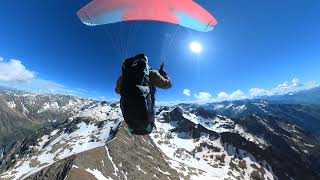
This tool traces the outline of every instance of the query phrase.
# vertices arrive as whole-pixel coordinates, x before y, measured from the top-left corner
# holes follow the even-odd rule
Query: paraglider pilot
[[[164,64],[162,63],[159,71],[151,69],[148,64],[148,59],[146,55],[142,54],[138,54],[137,56],[127,59],[125,61],[122,66],[122,75],[118,78],[115,90],[121,97],[120,104],[124,120],[127,123],[129,132],[133,134],[139,135],[143,135],[150,134],[154,128],[155,108],[155,98],[156,88],[166,89],[170,89],[172,86],[171,82],[167,74],[164,70]]]

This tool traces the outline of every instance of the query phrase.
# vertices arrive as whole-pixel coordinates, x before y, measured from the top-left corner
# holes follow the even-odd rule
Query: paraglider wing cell
[[[176,24],[192,29],[203,32],[207,32],[212,30],[217,24],[216,19],[206,10],[192,0],[94,0],[80,10],[77,13],[82,22],[87,25],[92,26],[108,24],[125,21],[158,21],[168,23]]]

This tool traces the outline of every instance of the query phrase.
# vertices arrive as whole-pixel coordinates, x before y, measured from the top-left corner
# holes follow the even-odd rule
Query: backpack
[[[149,75],[151,70],[144,58],[140,58],[134,57],[135,58],[130,58],[125,61],[122,66],[122,77],[123,79],[121,87],[121,98],[120,103],[123,117],[128,126],[131,133],[140,135],[149,134],[151,133],[154,125],[154,113],[155,97],[154,99],[155,92],[155,88],[151,86],[150,77]]]

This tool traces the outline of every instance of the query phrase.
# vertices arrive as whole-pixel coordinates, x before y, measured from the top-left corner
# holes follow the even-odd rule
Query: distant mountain
[[[0,155],[3,149],[7,150],[9,146],[17,140],[20,140],[25,138],[36,131],[36,130],[48,125],[48,124],[52,124],[64,122],[65,120],[81,110],[81,108],[95,101],[70,96],[62,95],[39,95],[31,93],[9,89],[1,89],[0,92]]]
[[[271,179],[279,179],[283,180],[300,179],[316,180],[320,178],[320,142],[289,118],[285,119],[262,109],[260,113],[244,113],[248,107],[244,106],[213,104],[203,106],[197,105],[186,105],[171,107],[157,107],[156,123],[157,129],[149,136],[137,136],[129,134],[124,125],[116,132],[122,120],[119,104],[101,103],[96,102],[83,108],[76,114],[63,123],[53,125],[39,131],[25,140],[16,142],[2,160],[0,167],[0,179],[28,179],[32,180],[53,179],[79,180],[90,179]],[[268,107],[268,101],[262,101],[259,106]],[[234,110],[227,113],[227,109]],[[223,116],[219,113],[229,114]]]
[[[205,108],[213,111],[221,115],[227,116],[233,118],[243,118],[247,116],[258,115],[268,115],[278,117],[288,121],[302,127],[307,131],[317,136],[320,136],[320,105],[308,104],[289,104],[281,102],[276,101],[260,100],[243,100],[239,101],[225,102],[213,103],[202,106]],[[187,109],[190,105],[184,105]]]
[[[320,87],[319,87],[308,90],[294,92],[284,95],[280,95],[268,97],[265,98],[272,101],[276,101],[280,103],[299,104],[315,104],[320,105]]]
[[[57,95],[37,95],[16,91],[5,91],[0,92],[0,129],[1,137],[7,137],[2,142],[4,149],[0,147],[0,179],[9,180],[25,179],[30,180],[62,180],[149,179],[218,179],[245,180],[249,179],[258,180],[284,180],[301,179],[316,180],[320,179],[320,143],[319,139],[320,106],[316,104],[293,104],[272,100],[246,100],[214,103],[202,105],[190,104],[183,104],[171,107],[156,107],[156,129],[152,134],[144,136],[131,135],[127,130],[118,103],[101,102],[69,96]],[[15,134],[20,131],[19,137]]]

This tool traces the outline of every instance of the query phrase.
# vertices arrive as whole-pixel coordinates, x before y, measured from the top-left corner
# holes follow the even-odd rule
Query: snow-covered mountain
[[[7,179],[23,178],[35,173],[51,165],[57,161],[62,160],[76,154],[92,149],[103,146],[114,136],[122,120],[117,116],[112,116],[112,114],[119,114],[120,112],[108,105],[95,104],[97,106],[89,106],[78,114],[70,118],[64,123],[41,130],[21,143],[16,143],[4,158],[3,164],[7,164],[0,167],[12,166],[12,171],[6,171],[5,175],[0,177]]]
[[[238,179],[317,179],[318,175],[313,174],[318,170],[320,161],[319,150],[319,142],[309,135],[296,125],[286,120],[268,115],[255,115],[244,117],[241,119],[231,119],[225,116],[217,115],[210,110],[200,107],[185,110],[177,107],[172,110],[159,114],[158,118],[162,123],[158,123],[158,129],[154,135],[156,144],[172,159],[182,159],[186,160],[188,164],[194,167],[201,167],[202,171],[208,169],[204,177],[213,172],[209,179],[217,177],[217,179],[233,178]],[[216,176],[219,171],[221,176]],[[219,162],[222,156],[223,161]],[[313,170],[309,168],[313,166]]]
[[[199,106],[188,109],[180,107],[163,107],[157,109],[157,129],[149,136],[134,136],[129,134],[124,127],[117,133],[117,128],[122,121],[119,105],[106,103],[98,103],[84,108],[77,114],[68,119],[65,123],[44,129],[20,143],[15,144],[5,156],[0,167],[1,179],[151,179],[265,179],[315,179],[320,178],[316,171],[319,166],[319,144],[313,137],[305,133],[301,128],[290,122],[270,115],[261,116],[255,115],[241,119],[233,119],[223,116]]]
[[[0,90],[0,155],[3,149],[6,149],[17,140],[20,140],[28,136],[38,129],[49,124],[52,124],[64,122],[66,119],[74,115],[80,111],[82,107],[95,103],[93,100],[85,99],[71,96],[61,95],[42,95],[13,90]]]
[[[297,124],[297,120],[306,121],[307,114],[320,121],[317,107],[309,105],[302,105],[276,104],[272,102],[263,100],[228,102],[200,105],[183,104],[172,107],[157,107],[156,112],[156,129],[151,135],[141,136],[130,135],[127,130],[120,111],[119,104],[84,100],[84,105],[75,106],[69,117],[58,123],[49,123],[43,128],[38,129],[36,133],[21,141],[16,141],[0,160],[0,179],[25,179],[36,180],[49,179],[67,180],[144,179],[244,179],[295,180],[305,179],[312,180],[320,179],[320,144],[313,134]],[[59,111],[63,112],[64,106],[59,103]],[[305,115],[300,117],[299,112]],[[51,101],[53,96],[48,98]]]
[[[319,123],[320,115],[320,105],[314,104],[305,104],[307,105],[299,104],[290,104],[282,102],[277,101],[273,101],[261,100],[247,100],[228,102],[222,102],[209,104],[204,107],[217,113],[221,115],[227,116],[233,118],[241,118],[246,117],[252,115],[257,115],[259,116],[264,115],[268,115],[278,117],[287,120],[300,126],[306,130],[320,137],[320,121]],[[191,106],[189,105],[185,105],[186,108]]]
[[[289,93],[284,95],[277,95],[268,97],[264,97],[264,98],[269,100],[276,101],[279,103],[302,104],[315,104],[320,105],[320,87],[315,87],[315,88],[307,90],[300,91],[294,92]]]

